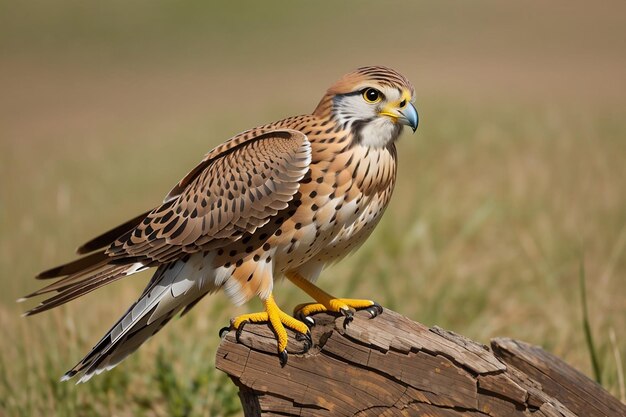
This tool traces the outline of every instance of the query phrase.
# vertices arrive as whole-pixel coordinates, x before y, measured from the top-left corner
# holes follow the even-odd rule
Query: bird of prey
[[[39,279],[61,278],[24,298],[53,294],[25,314],[31,315],[56,307],[119,279],[153,267],[156,271],[137,301],[81,361],[63,376],[63,381],[80,374],[80,383],[101,372],[112,368],[158,331],[177,313],[185,314],[204,296],[223,289],[235,304],[242,304],[255,295],[264,303],[264,312],[243,315],[232,320],[231,327],[239,331],[248,322],[268,322],[276,334],[278,355],[283,366],[287,359],[287,327],[309,341],[308,316],[321,311],[338,312],[350,318],[356,309],[368,309],[373,317],[383,311],[374,301],[333,297],[313,284],[324,267],[344,257],[363,243],[377,224],[390,200],[396,179],[396,142],[405,124],[415,131],[418,125],[418,115],[414,105],[414,87],[404,76],[392,69],[380,66],[369,66],[348,73],[330,87],[312,113],[288,118],[242,132],[213,149],[167,195],[162,204],[92,239],[78,248],[79,259],[38,274]],[[274,282],[284,276],[316,301],[296,307],[296,318],[285,313],[276,304],[273,295]]]

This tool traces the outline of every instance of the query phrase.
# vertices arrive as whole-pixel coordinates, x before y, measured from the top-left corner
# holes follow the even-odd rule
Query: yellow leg
[[[350,318],[351,318],[355,309],[367,309],[373,317],[381,313],[383,308],[372,300],[341,298],[337,298],[332,296],[298,274],[294,273],[288,273],[287,278],[304,291],[316,301],[316,303],[307,303],[296,306],[294,310],[294,315],[301,317],[305,317],[324,311],[338,312]]]
[[[238,339],[246,323],[269,323],[276,335],[278,352],[282,366],[287,362],[287,353],[286,349],[288,342],[288,336],[285,327],[289,328],[303,335],[308,342],[307,348],[311,346],[309,328],[302,322],[292,317],[280,310],[274,299],[272,293],[268,298],[263,301],[265,311],[256,313],[245,314],[237,317],[231,320],[231,327],[237,330],[237,339]]]

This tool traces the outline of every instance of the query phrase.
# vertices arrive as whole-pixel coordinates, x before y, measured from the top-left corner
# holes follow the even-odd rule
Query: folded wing
[[[211,151],[202,162],[172,189],[162,205],[107,232],[81,246],[78,253],[109,247],[72,262],[41,273],[38,278],[62,278],[55,282],[25,297],[26,298],[48,293],[56,293],[26,314],[33,314],[58,306],[116,280],[147,268],[171,263],[190,253],[211,250],[239,239],[245,233],[251,233],[268,222],[293,199],[299,188],[299,183],[308,171],[311,160],[311,148],[308,139],[299,131],[286,129],[268,131],[255,135],[238,136]],[[119,236],[113,237],[119,231]]]

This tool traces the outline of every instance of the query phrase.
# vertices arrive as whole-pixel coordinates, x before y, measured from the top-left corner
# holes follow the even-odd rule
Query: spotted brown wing
[[[117,240],[108,248],[107,254],[115,258],[134,258],[140,261],[166,262],[178,257],[183,253],[210,249],[238,239],[245,233],[251,233],[268,222],[279,211],[287,207],[299,187],[299,182],[308,171],[311,158],[310,143],[303,133],[293,130],[273,130],[240,143],[223,146],[208,154],[206,159],[178,184],[166,198],[164,204],[150,212],[140,224]]]

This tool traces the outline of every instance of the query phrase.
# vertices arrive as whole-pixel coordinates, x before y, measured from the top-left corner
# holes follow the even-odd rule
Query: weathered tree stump
[[[438,327],[429,328],[387,309],[383,314],[370,321],[368,312],[359,312],[344,329],[344,318],[323,314],[316,315],[312,333],[314,345],[308,352],[302,354],[303,344],[290,337],[289,361],[285,367],[280,367],[272,331],[265,325],[247,324],[238,344],[233,331],[226,334],[217,352],[216,366],[228,374],[240,390],[240,396],[246,416],[544,416],[582,417],[607,416],[626,416],[626,406],[606,392],[603,388],[559,359],[537,347],[509,339],[493,339],[490,348]]]

